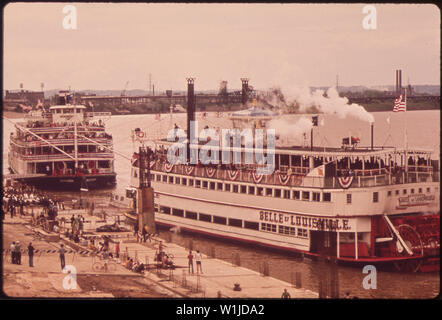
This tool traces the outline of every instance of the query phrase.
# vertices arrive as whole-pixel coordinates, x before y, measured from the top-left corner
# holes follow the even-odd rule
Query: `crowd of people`
[[[6,187],[3,190],[3,210],[2,214],[10,214],[12,218],[19,215],[24,216],[25,215],[24,208],[28,206],[39,206],[43,207],[43,213],[47,215],[48,219],[53,220],[55,219],[58,213],[58,209],[64,209],[64,202],[54,199],[53,199],[46,194],[36,189],[35,187],[23,184],[16,184],[18,185]]]

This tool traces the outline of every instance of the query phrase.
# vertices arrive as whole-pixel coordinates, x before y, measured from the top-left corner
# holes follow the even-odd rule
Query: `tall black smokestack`
[[[375,149],[374,148],[374,123],[371,123],[371,150]]]
[[[187,91],[187,142],[188,140],[187,149],[187,161],[190,162],[190,146],[191,130],[190,125],[191,121],[195,121],[195,110],[196,108],[195,103],[194,86],[194,82],[195,78],[187,78],[187,84],[188,82]]]
[[[398,70],[399,72],[398,77],[399,75],[398,82],[399,94],[402,94],[402,73],[400,69]]]
[[[248,100],[248,83],[249,79],[247,78],[241,78],[242,86],[242,104],[245,106]]]

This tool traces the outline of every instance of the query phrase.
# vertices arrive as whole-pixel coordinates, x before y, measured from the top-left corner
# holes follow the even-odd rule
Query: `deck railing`
[[[372,175],[355,175],[348,179],[348,176],[334,177],[310,177],[303,173],[295,173],[295,169],[290,176],[287,172],[277,171],[273,174],[258,176],[253,169],[231,170],[217,167],[193,166],[175,165],[166,169],[163,161],[157,161],[152,165],[151,170],[166,173],[184,175],[189,177],[224,180],[231,181],[232,183],[239,182],[249,183],[259,185],[274,185],[290,187],[297,187],[302,186],[304,187],[338,189],[343,188],[342,180],[350,180],[348,188],[362,188],[397,184],[431,182],[439,182],[439,172],[434,172],[431,170],[424,172],[403,172],[396,174],[390,174],[388,170],[373,170]]]

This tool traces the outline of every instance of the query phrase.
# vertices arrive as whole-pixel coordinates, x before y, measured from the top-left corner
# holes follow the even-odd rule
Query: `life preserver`
[[[145,137],[145,133],[143,131],[139,131],[137,134],[137,137],[140,138],[144,138]]]

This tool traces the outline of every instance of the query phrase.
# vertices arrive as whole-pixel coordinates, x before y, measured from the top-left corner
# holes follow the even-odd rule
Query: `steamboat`
[[[144,145],[143,139],[147,134],[139,129],[134,130],[133,137],[142,144],[134,155],[131,170],[131,186],[127,191],[127,196],[136,195],[140,182],[140,175],[147,178],[154,189],[155,209],[155,220],[157,224],[170,227],[175,226],[183,230],[296,252],[314,258],[324,256],[335,259],[341,264],[362,265],[372,264],[384,268],[393,268],[402,272],[429,272],[439,270],[440,253],[440,218],[439,189],[440,170],[439,161],[431,159],[431,151],[412,149],[403,150],[393,147],[377,147],[373,145],[373,124],[371,144],[366,147],[359,146],[359,139],[352,137],[344,138],[342,146],[322,148],[310,146],[277,146],[270,152],[264,140],[262,149],[242,143],[237,147],[230,146],[227,152],[240,154],[240,161],[234,164],[194,162],[189,156],[192,149],[198,153],[207,152],[207,143],[192,143],[190,122],[195,118],[191,86],[189,95],[187,140],[183,140],[188,152],[187,157],[178,161],[170,161],[172,155],[176,155],[176,144],[179,139],[157,139],[148,147]],[[254,128],[264,128],[271,115],[232,114],[232,124],[246,124]],[[271,153],[274,161],[273,170],[269,173],[262,173],[263,162],[250,163],[245,161],[250,154],[256,155],[260,152]],[[226,149],[220,148],[218,152],[211,148],[213,159],[221,160]]]
[[[42,107],[24,114],[24,121],[15,124],[15,132],[11,132],[8,159],[10,172],[14,178],[43,189],[87,190],[89,189],[109,187],[115,185],[116,175],[114,168],[113,137],[105,132],[105,121],[110,118],[110,113],[104,112],[86,112],[86,106],[73,103],[72,95],[66,94],[59,97],[57,105],[51,106],[48,112]]]

